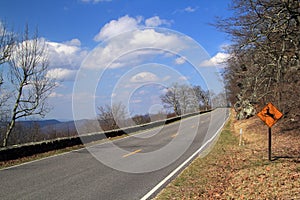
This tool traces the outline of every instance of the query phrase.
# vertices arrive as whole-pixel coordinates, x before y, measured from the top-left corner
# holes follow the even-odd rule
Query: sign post
[[[269,152],[268,157],[271,162],[271,144],[272,140],[271,136],[272,136],[271,132],[271,128],[283,115],[272,103],[268,103],[257,115],[262,121],[264,121],[269,128],[268,129],[268,150]]]
[[[271,135],[272,137],[271,131],[271,127],[269,127],[268,130],[268,158],[271,162],[271,150],[272,138]]]

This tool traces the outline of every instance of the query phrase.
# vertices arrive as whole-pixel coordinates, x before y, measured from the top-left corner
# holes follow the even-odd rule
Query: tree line
[[[231,10],[234,12],[232,17],[223,19],[219,19],[215,26],[230,36],[233,41],[226,51],[231,55],[227,62],[227,66],[224,73],[228,98],[237,113],[237,119],[243,119],[248,118],[256,114],[266,103],[271,102],[284,114],[283,125],[291,129],[299,129],[300,125],[300,113],[299,115],[300,103],[299,99],[300,93],[300,69],[299,58],[300,36],[300,5],[299,0],[232,0]]]
[[[215,105],[226,106],[225,95],[214,95],[214,98],[210,98],[211,92],[204,90],[199,86],[190,86],[177,83],[173,83],[170,87],[166,88],[165,93],[160,96],[161,101],[166,109],[154,114],[147,113],[143,114],[137,114],[131,117],[127,109],[128,109],[124,104],[120,102],[110,105],[98,106],[98,115],[97,119],[83,120],[76,122],[71,121],[69,122],[59,122],[55,120],[39,121],[17,121],[13,129],[9,138],[9,145],[40,141],[59,138],[60,137],[78,136],[77,129],[79,129],[81,133],[90,133],[111,130],[144,124],[190,113],[207,110],[212,108],[212,103],[215,102]],[[0,132],[5,133],[8,127],[0,125]]]
[[[200,110],[207,110],[211,108],[211,104],[209,91],[207,91],[203,90],[200,86],[192,86],[183,84],[181,85],[177,83],[175,83],[168,88],[167,87],[167,92],[160,97],[162,102],[163,103],[165,108],[172,108],[175,114],[179,116],[180,115],[199,111]]]
[[[217,95],[212,92],[213,91],[205,90],[197,85],[193,86],[184,84],[174,83],[167,88],[164,93],[160,97],[161,102],[166,110],[166,112],[162,111],[156,114],[151,114],[147,113],[143,115],[136,115],[131,118],[127,107],[120,102],[110,105],[98,106],[98,120],[102,130],[111,130],[131,126],[147,123],[152,121],[163,120],[167,118],[173,117],[196,112],[209,110],[213,107],[222,107],[227,106],[226,94],[221,93]]]

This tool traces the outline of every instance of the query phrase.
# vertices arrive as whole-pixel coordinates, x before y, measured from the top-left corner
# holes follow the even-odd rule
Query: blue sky
[[[27,22],[32,31],[38,27],[40,37],[49,47],[50,70],[49,75],[56,78],[59,82],[59,86],[49,98],[49,104],[54,108],[45,118],[72,119],[75,110],[75,118],[90,118],[95,116],[95,107],[111,103],[111,99],[118,97],[116,101],[123,101],[129,107],[131,113],[146,113],[150,111],[163,109],[159,101],[159,97],[170,83],[182,81],[192,85],[201,85],[215,91],[219,89],[203,84],[216,78],[208,73],[214,73],[213,66],[217,69],[222,69],[221,65],[215,64],[227,56],[221,48],[229,44],[227,36],[208,24],[214,22],[216,16],[226,17],[231,13],[227,10],[230,0],[197,0],[181,1],[169,0],[83,0],[0,0],[0,19],[6,23],[16,31],[21,31]],[[196,72],[190,60],[197,62],[197,68],[201,68],[204,78]],[[185,45],[195,46],[195,42],[201,46],[197,51],[190,51]],[[127,50],[134,50],[136,53],[123,54]],[[131,44],[136,50],[130,48],[129,43],[133,40],[137,43]],[[106,54],[109,48],[111,55],[121,54],[116,57]],[[203,60],[194,58],[201,54]],[[127,31],[133,31],[128,34],[119,35]],[[153,49],[145,50],[151,44]],[[158,45],[153,38],[160,40]]]

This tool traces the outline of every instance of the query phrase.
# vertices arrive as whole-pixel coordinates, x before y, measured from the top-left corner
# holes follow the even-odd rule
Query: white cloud
[[[53,92],[48,96],[51,98],[63,97],[64,95],[59,93]]]
[[[150,72],[142,72],[140,73],[139,73],[134,76],[130,79],[130,82],[135,83],[153,82],[158,80],[158,77],[154,74]]]
[[[60,43],[48,41],[46,41],[48,52],[49,57],[50,65],[53,68],[78,68],[83,60],[87,55],[88,53],[89,52],[81,47],[81,43],[79,39],[72,39],[72,40]]]
[[[18,43],[12,47],[11,59],[16,65],[17,66],[21,66],[22,64],[22,59],[19,59],[19,55],[23,55],[23,53],[24,49],[33,48],[36,44],[38,51],[46,50],[44,49],[45,39],[43,38],[38,38],[35,40],[31,40],[33,39],[27,40],[25,40]],[[41,62],[46,61],[47,59],[47,55],[45,54],[38,54],[40,55],[36,55],[40,61]],[[28,60],[32,59],[33,55],[31,54],[27,55],[29,56]]]
[[[72,45],[65,44],[61,43],[51,42],[45,42],[47,43],[49,48],[51,49],[49,50],[53,50],[57,53],[63,54],[66,55],[74,54],[75,52],[79,50],[79,47]]]
[[[226,51],[232,46],[228,43],[224,43],[219,46],[219,51]]]
[[[162,81],[167,81],[171,79],[172,77],[170,75],[166,75],[168,76],[163,77]]]
[[[159,16],[155,16],[150,18],[149,18],[145,20],[145,25],[148,27],[157,27],[161,25],[168,25],[172,24],[167,20],[162,19],[161,20]]]
[[[166,35],[162,33],[157,32],[153,29],[147,29],[145,30],[136,31],[133,35],[133,37],[130,41],[130,44],[139,47],[137,46],[141,46],[141,44],[145,45],[152,46],[155,48],[166,48],[174,44],[171,43],[178,41],[175,35]]]
[[[124,32],[136,29],[141,20],[141,18],[140,17],[136,18],[128,17],[130,16],[126,15],[117,20],[113,20],[106,24],[104,26],[100,31],[94,38],[94,40],[100,42],[98,41],[104,40],[117,35]]]
[[[81,45],[81,43],[79,39],[75,38],[69,41],[64,42],[64,44],[71,46],[76,46],[80,47]]]
[[[112,20],[103,26],[99,32],[94,38],[95,41],[99,42],[107,39],[122,33],[140,28],[145,27],[157,27],[163,25],[169,25],[172,23],[169,21],[164,19],[160,19],[160,17],[159,16],[155,16],[147,19],[146,18],[144,23],[143,17],[139,16],[134,18],[127,15],[126,15],[116,20]]]
[[[72,39],[72,40],[60,43],[50,41],[46,41],[45,38],[38,38],[37,44],[40,48],[45,46],[46,56],[49,62],[49,67],[46,76],[48,78],[55,79],[57,82],[57,86],[61,86],[59,82],[62,81],[74,81],[76,76],[77,70],[80,66],[82,61],[89,52],[81,47],[81,43],[79,39]],[[28,40],[16,45],[13,53],[11,58],[15,58],[17,52],[22,50],[21,45],[27,44],[28,45],[32,45],[33,40]],[[39,59],[43,59],[46,57],[42,57]],[[58,97],[57,95],[54,97]],[[51,95],[54,96],[54,94]]]
[[[202,67],[207,67],[212,66],[223,67],[224,63],[225,62],[226,62],[230,55],[226,53],[224,53],[220,52],[215,55],[215,56],[208,60],[203,61],[199,66]]]
[[[83,65],[83,67],[92,69],[109,67],[110,68],[118,68],[126,66],[134,66],[146,59],[154,55],[162,54],[160,55],[166,54],[165,49],[172,49],[172,51],[178,52],[186,48],[187,48],[183,37],[178,35],[169,33],[159,32],[154,29],[138,29],[131,32],[124,34],[118,36],[101,44],[92,51],[88,58]]]
[[[175,59],[175,64],[180,65],[185,63],[186,62],[186,58],[184,57],[179,57]]]
[[[195,12],[198,8],[199,7],[194,7],[194,8],[190,6],[187,7],[183,10],[186,12]]]
[[[188,80],[188,77],[184,76],[180,76],[179,79],[179,80],[184,81]]]
[[[77,70],[73,70],[61,68],[54,68],[56,69],[51,69],[47,72],[46,77],[55,79],[59,81],[70,81],[74,80],[77,72]]]
[[[178,9],[173,12],[173,14],[182,13],[186,13],[184,12],[190,13],[194,12],[198,10],[198,7],[195,7],[189,6],[183,9]]]

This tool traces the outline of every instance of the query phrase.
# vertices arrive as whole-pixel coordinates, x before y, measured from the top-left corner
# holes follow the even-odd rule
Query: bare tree
[[[126,106],[125,106],[120,102],[121,103],[116,103],[110,106],[108,105],[98,107],[99,114],[98,115],[98,120],[103,130],[111,130],[120,128],[125,126],[125,120],[127,119],[126,110]]]
[[[198,98],[197,97],[195,91],[192,86],[186,85],[180,85],[179,88],[179,101],[181,110],[181,114],[185,114],[195,112],[199,110]]]
[[[160,97],[166,108],[172,108],[176,115],[180,115],[189,113],[199,111],[199,110],[203,104],[204,105],[206,109],[210,108],[210,103],[209,92],[204,91],[200,86],[196,86],[180,85],[178,83],[174,83],[171,87],[168,88],[167,92]]]
[[[2,134],[5,130],[5,123],[4,123],[7,119],[8,110],[7,106],[7,102],[10,96],[10,92],[7,91],[3,86],[4,81],[2,71],[2,64],[6,63],[8,62],[12,52],[12,49],[15,43],[15,37],[13,33],[13,32],[8,31],[6,24],[1,21],[0,22],[0,125],[1,131],[0,129],[1,137],[1,142],[3,137]]]
[[[300,33],[300,7],[299,0],[276,0],[272,1],[266,0],[233,0],[233,4],[234,16],[226,19],[220,20],[216,26],[231,36],[233,42],[228,52],[232,55],[228,62],[228,66],[225,70],[225,77],[229,98],[237,111],[239,119],[247,118],[255,114],[256,108],[260,109],[266,102],[271,101],[283,112],[288,122],[294,121],[299,127],[300,114],[296,111],[300,108],[299,97],[299,91],[294,89],[299,87],[300,67],[299,61]]]
[[[212,101],[212,104],[214,108],[219,107],[228,107],[229,105],[227,101],[226,93],[224,92],[223,92],[213,95],[213,97],[211,101]]]
[[[1,20],[0,23],[0,66],[3,64],[8,62],[10,57],[11,57],[12,50],[15,43],[15,36],[12,31],[8,31],[7,27]],[[4,80],[2,75],[2,71],[0,67],[0,121],[4,119],[5,119],[6,111],[7,111],[5,106],[8,99],[10,97],[10,93],[6,91],[3,87]]]
[[[206,91],[199,86],[194,86],[193,89],[195,94],[197,98],[197,102],[199,106],[199,109],[202,109],[207,110],[211,108],[211,104],[210,93],[209,91]]]
[[[161,100],[166,108],[172,108],[176,115],[181,115],[181,111],[179,99],[180,98],[179,93],[179,85],[178,83],[174,83],[171,87],[167,88],[167,92],[163,95],[160,96]]]
[[[8,61],[11,55],[13,46],[14,46],[15,40],[15,36],[13,33],[13,32],[8,31],[7,27],[1,20],[0,23],[0,65]],[[0,79],[0,83],[1,85],[1,81]]]
[[[15,125],[17,119],[34,115],[44,116],[49,111],[49,107],[46,103],[46,100],[52,90],[55,86],[55,82],[46,76],[48,66],[48,62],[46,48],[44,42],[38,38],[37,33],[32,37],[29,36],[28,26],[26,26],[25,31],[20,41],[14,47],[9,61],[10,67],[10,81],[13,88],[11,100],[12,104],[10,119],[8,121],[7,129],[3,139],[3,146],[6,146],[9,138]]]
[[[136,122],[134,123],[138,125],[145,124],[151,122],[151,119],[149,114],[144,114],[146,115],[136,115],[133,117],[132,118],[133,122]]]

